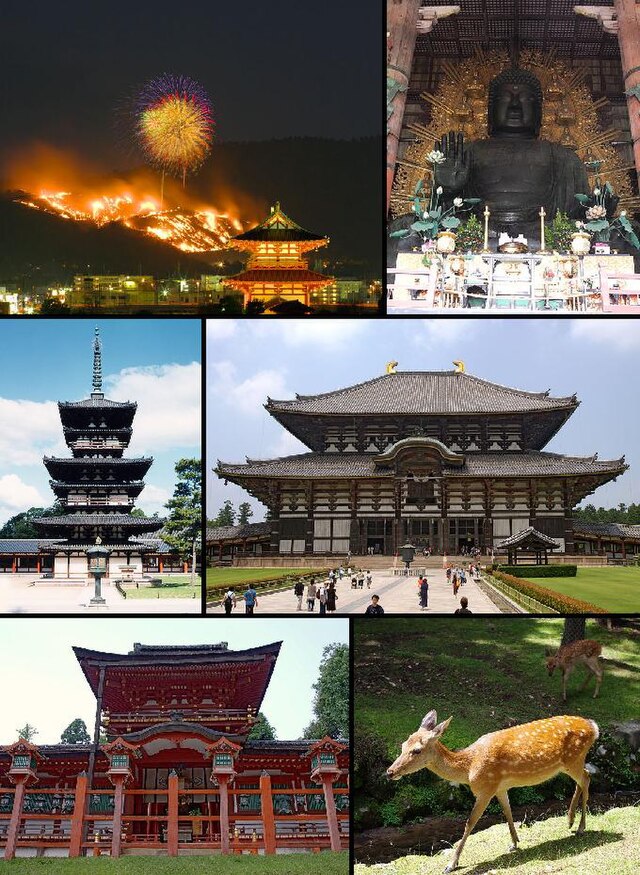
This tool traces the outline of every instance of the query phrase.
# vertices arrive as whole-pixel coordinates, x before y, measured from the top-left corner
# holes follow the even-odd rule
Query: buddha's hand
[[[465,186],[470,176],[470,152],[464,148],[464,137],[462,133],[455,134],[452,130],[448,135],[443,135],[440,141],[435,141],[435,150],[439,151],[444,157],[443,161],[434,164],[435,176],[435,181],[438,186],[442,186],[446,194],[460,192]]]

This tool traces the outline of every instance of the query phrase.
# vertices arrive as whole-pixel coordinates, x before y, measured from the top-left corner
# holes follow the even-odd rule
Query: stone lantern
[[[414,559],[416,550],[414,546],[408,543],[400,547],[400,555],[402,560],[405,564],[407,571],[409,570],[410,566]]]
[[[307,756],[311,756],[311,780],[323,786],[331,846],[332,850],[337,851],[341,849],[341,840],[333,790],[333,785],[343,771],[338,764],[338,754],[347,748],[342,744],[327,736],[323,738],[314,744],[307,752]]]
[[[230,849],[229,811],[228,798],[228,785],[236,778],[235,761],[241,750],[241,746],[221,736],[214,744],[208,746],[206,756],[212,758],[211,779],[219,785],[220,795],[220,822],[221,850],[223,854],[228,854]]]
[[[105,605],[106,601],[101,593],[101,581],[107,570],[107,558],[111,551],[102,545],[101,537],[97,537],[95,544],[96,545],[86,550],[89,566],[89,574],[94,577],[95,585],[95,592],[89,604],[93,606],[98,606]]]

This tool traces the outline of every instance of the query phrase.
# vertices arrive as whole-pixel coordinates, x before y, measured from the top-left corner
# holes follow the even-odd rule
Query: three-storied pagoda
[[[395,554],[408,539],[415,545],[450,554],[472,546],[487,550],[530,526],[559,542],[563,551],[574,553],[572,514],[574,506],[601,485],[626,471],[624,457],[609,461],[544,452],[544,448],[578,407],[577,397],[551,397],[548,391],[534,393],[499,385],[465,373],[462,362],[456,371],[396,372],[332,392],[288,400],[267,400],[266,410],[310,449],[309,453],[264,461],[247,459],[245,465],[218,461],[215,471],[223,480],[234,482],[264,503],[271,510],[271,554]]]
[[[265,853],[347,847],[348,838],[348,747],[339,740],[253,740],[248,737],[259,712],[280,651],[280,642],[231,652],[226,643],[191,646],[153,646],[136,644],[128,654],[107,653],[76,647],[73,651],[96,698],[95,743],[32,746],[25,741],[0,750],[0,844],[7,858],[34,854],[80,856],[99,849],[116,857],[123,853]]]
[[[233,238],[229,243],[229,247],[248,251],[249,258],[246,270],[225,280],[226,284],[243,293],[245,306],[252,300],[259,300],[269,307],[285,302],[297,301],[307,306],[311,305],[313,292],[330,285],[335,278],[309,270],[305,253],[329,244],[329,238],[305,230],[285,214],[278,201],[266,220],[254,228]]]
[[[101,341],[96,327],[93,348],[93,390],[89,398],[79,401],[58,403],[65,441],[72,453],[70,458],[44,457],[44,463],[51,478],[51,488],[68,513],[34,520],[43,538],[65,539],[52,544],[41,544],[41,551],[54,553],[54,579],[79,580],[88,578],[87,548],[93,546],[98,537],[111,552],[107,562],[107,571],[125,565],[138,574],[142,574],[142,553],[153,548],[149,545],[132,540],[132,536],[160,530],[164,520],[132,516],[135,500],[144,487],[143,478],[153,462],[152,458],[124,458],[123,454],[131,440],[132,424],[137,408],[137,402],[117,402],[105,398],[102,388]]]

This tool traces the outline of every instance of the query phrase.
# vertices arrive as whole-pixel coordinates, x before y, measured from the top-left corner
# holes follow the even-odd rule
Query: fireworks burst
[[[187,173],[196,170],[204,161],[210,150],[214,124],[210,102],[202,86],[187,77],[181,76],[165,75],[148,83],[142,90],[137,101],[137,136],[148,159],[162,171],[181,176],[184,185]]]

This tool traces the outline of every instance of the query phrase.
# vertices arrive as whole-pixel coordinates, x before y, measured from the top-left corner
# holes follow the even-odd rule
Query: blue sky
[[[210,471],[217,460],[243,462],[245,457],[271,458],[307,450],[262,409],[268,395],[276,399],[330,391],[384,374],[387,361],[398,360],[400,370],[451,370],[453,360],[464,360],[468,372],[482,378],[529,391],[551,390],[551,395],[564,396],[576,393],[582,404],[545,449],[569,455],[599,454],[600,460],[625,456],[632,468],[615,482],[602,487],[586,501],[607,506],[640,501],[640,406],[637,400],[637,365],[640,348],[640,330],[635,319],[598,318],[566,319],[466,319],[452,318],[373,320],[210,320],[207,324],[207,516],[213,517],[227,497],[236,504],[249,499],[255,509],[253,521],[261,521],[265,508],[233,484],[226,486]]]
[[[163,512],[163,504],[173,493],[175,461],[184,456],[200,457],[200,323],[196,320],[151,320],[103,319],[46,320],[0,320],[0,523],[33,506],[49,506],[54,501],[42,455],[71,455],[63,439],[56,401],[85,399],[92,391],[93,338],[95,326],[99,326],[103,347],[103,390],[109,399],[138,401],[138,409],[133,425],[133,439],[127,455],[152,455],[155,460],[138,503],[147,513]]]
[[[29,722],[38,729],[35,744],[57,743],[63,730],[77,717],[82,717],[92,733],[95,714],[95,699],[71,649],[74,645],[107,652],[128,653],[136,642],[151,644],[200,644],[226,642],[232,651],[282,641],[283,645],[262,708],[281,739],[299,738],[312,717],[313,685],[316,681],[323,648],[332,643],[348,643],[348,620],[330,618],[296,621],[255,618],[248,622],[238,619],[206,618],[188,619],[131,619],[95,618],[83,624],[76,619],[0,619],[0,663],[6,667],[19,663],[20,671],[5,670],[3,677],[3,699],[14,704],[9,708],[0,709],[0,744],[11,743],[16,737],[16,730]],[[38,690],[37,695],[25,695],[25,690]]]

